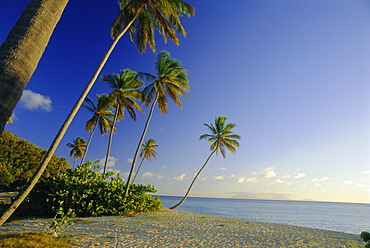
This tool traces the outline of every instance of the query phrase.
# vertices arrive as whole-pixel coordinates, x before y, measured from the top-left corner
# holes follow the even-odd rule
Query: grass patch
[[[72,243],[73,243],[71,239],[67,237],[54,238],[47,233],[41,232],[32,232],[12,233],[8,233],[0,232],[0,247],[3,248],[51,248],[49,247],[58,248],[67,248],[72,247]]]

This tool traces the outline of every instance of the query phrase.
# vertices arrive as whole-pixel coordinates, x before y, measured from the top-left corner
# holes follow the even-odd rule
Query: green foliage
[[[52,222],[46,222],[45,225],[49,225],[49,227],[57,237],[58,235],[58,234],[68,228],[69,226],[74,225],[74,223],[72,219],[75,217],[75,213],[74,213],[73,209],[68,209],[65,214],[63,207],[60,207],[56,212],[55,216],[54,217],[51,221]]]
[[[360,238],[364,240],[363,241],[367,242],[367,245],[366,243],[365,248],[370,248],[370,233],[365,231],[363,232],[362,232],[360,237],[362,237]]]
[[[0,188],[15,188],[23,186],[32,175],[45,155],[46,151],[27,141],[22,139],[6,130],[4,130],[0,137]],[[42,177],[42,178],[57,177],[59,173],[64,172],[69,166],[67,160],[64,158],[58,158],[55,154],[51,160]]]
[[[150,185],[140,185],[132,184],[130,187],[131,191],[129,196],[123,199],[123,196],[126,185],[118,174],[114,176],[115,172],[101,173],[97,172],[98,166],[91,168],[94,163],[88,162],[85,165],[79,166],[74,170],[69,169],[56,180],[52,178],[38,182],[26,200],[17,211],[18,214],[23,215],[30,213],[37,216],[53,216],[56,210],[62,208],[66,215],[68,209],[72,209],[78,217],[102,216],[107,215],[123,215],[135,212],[154,211],[159,210],[163,203],[157,197],[153,197],[148,193],[156,193],[155,187]]]

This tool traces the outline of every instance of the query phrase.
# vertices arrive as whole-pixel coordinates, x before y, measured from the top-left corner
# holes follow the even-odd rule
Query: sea
[[[176,210],[180,210],[204,214],[248,220],[252,221],[267,222],[307,227],[348,233],[360,235],[364,231],[370,232],[370,224],[369,220],[370,204],[322,202],[300,201],[259,200],[246,199],[212,198],[188,197],[186,201]],[[168,208],[177,204],[183,198],[172,196],[159,196],[164,203],[163,207]]]

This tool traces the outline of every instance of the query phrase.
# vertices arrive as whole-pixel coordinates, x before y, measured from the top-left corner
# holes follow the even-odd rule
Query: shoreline
[[[361,240],[359,235],[311,228],[272,223],[251,221],[196,213],[163,208],[160,212],[139,213],[131,217],[125,216],[114,216],[78,218],[75,225],[69,227],[63,234],[74,238],[77,243],[72,247],[201,247],[321,247],[364,247],[365,243]],[[48,219],[25,219],[1,226],[0,231],[9,233],[31,231],[48,231],[44,224]]]

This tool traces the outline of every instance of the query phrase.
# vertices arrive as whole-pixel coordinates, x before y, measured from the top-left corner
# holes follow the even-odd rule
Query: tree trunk
[[[134,184],[136,178],[139,173],[141,167],[145,158],[144,156],[141,161],[137,171],[132,181],[132,184]]]
[[[20,99],[23,91],[35,70],[41,57],[60,18],[69,0],[31,0],[23,12],[15,25],[11,30],[0,48],[0,135],[4,128],[5,124],[9,119],[16,105]]]
[[[88,142],[86,146],[86,149],[82,158],[81,161],[80,165],[82,165],[84,161],[87,154],[88,150],[90,144],[94,133],[97,127],[98,123],[98,118],[97,121],[96,120],[95,125],[92,131],[91,130],[91,134],[90,134]]]
[[[8,208],[3,214],[0,218],[0,226],[2,226],[5,222],[14,212],[23,201],[28,195],[35,185],[43,173],[52,157],[55,151],[67,130],[70,124],[77,113],[83,102],[93,85],[106,62],[119,40],[128,29],[138,16],[137,14],[134,18],[120,34],[114,39],[112,43],[99,65],[90,81],[87,85],[64,122],[50,146],[44,158],[35,172],[28,185],[14,200]],[[3,118],[1,110],[0,111],[0,118]],[[0,85],[0,93],[1,91],[1,87]],[[0,94],[0,100],[1,98],[1,93]],[[0,75],[2,73],[0,70]]]
[[[169,208],[171,209],[175,209],[181,205],[186,199],[194,183],[199,175],[206,165],[213,154],[215,153],[216,149],[212,151],[212,152],[207,159],[204,164],[194,178],[187,191],[185,195],[181,201],[179,203],[172,207]]]
[[[127,183],[124,195],[123,196],[124,198],[128,195],[129,187],[132,176],[133,175],[137,159],[139,154],[140,148],[143,142],[147,131],[153,114],[154,108],[158,100],[159,94],[157,93],[156,97],[151,107],[149,115],[144,128],[143,132],[136,150],[132,164],[129,175],[127,181]]]
[[[106,157],[104,165],[103,173],[105,174],[106,173],[106,169],[108,165],[108,162],[110,154],[111,146],[112,142],[113,134],[115,130],[115,126],[117,119],[119,111],[119,109],[120,105],[118,103],[115,114],[112,124],[112,126],[110,132],[108,144],[107,150]]]

